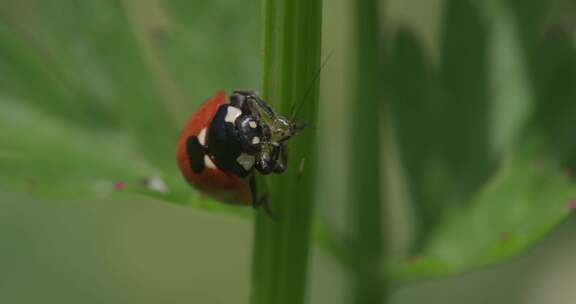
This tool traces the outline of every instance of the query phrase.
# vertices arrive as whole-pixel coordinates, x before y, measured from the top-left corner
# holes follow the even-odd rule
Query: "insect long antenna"
[[[317,71],[312,81],[306,90],[305,94],[301,100],[302,101],[295,106],[294,104],[291,111],[292,113],[290,116],[292,121],[293,120],[294,120],[298,114],[304,104],[306,100],[309,96],[316,83],[319,79],[321,72],[324,68],[328,61],[334,53],[333,49],[326,57]]]

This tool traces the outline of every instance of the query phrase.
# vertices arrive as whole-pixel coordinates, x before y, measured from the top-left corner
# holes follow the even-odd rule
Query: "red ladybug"
[[[256,92],[237,90],[228,98],[222,90],[202,105],[190,118],[180,137],[177,148],[177,159],[182,174],[191,185],[205,194],[225,203],[248,205],[256,208],[263,205],[269,213],[265,196],[258,195],[254,173],[258,172],[264,174],[285,172],[287,164],[287,141],[303,128],[283,116],[275,114]]]

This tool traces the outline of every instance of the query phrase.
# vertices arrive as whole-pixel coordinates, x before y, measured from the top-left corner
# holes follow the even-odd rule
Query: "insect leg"
[[[282,144],[275,148],[275,153],[273,158],[274,166],[274,172],[277,173],[281,173],[285,171],[287,167],[288,159],[287,145],[283,142]]]
[[[264,149],[259,153],[257,155],[256,163],[255,167],[261,174],[266,175],[272,172],[274,168],[272,166],[274,161],[273,156],[269,150],[268,149]]]
[[[274,214],[270,207],[268,197],[267,195],[263,195],[262,197],[258,198],[256,179],[254,175],[251,175],[249,182],[249,184],[251,192],[253,199],[253,208],[256,209],[260,207],[263,207],[265,212],[275,221],[277,221],[278,217]]]

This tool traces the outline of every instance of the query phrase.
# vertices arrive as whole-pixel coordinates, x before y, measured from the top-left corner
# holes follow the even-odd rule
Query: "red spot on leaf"
[[[565,177],[569,179],[572,179],[573,177],[572,171],[569,169],[565,169],[564,172]]]
[[[125,187],[125,183],[121,181],[117,181],[119,182],[114,183],[114,189],[117,190],[123,190]]]
[[[509,235],[506,233],[502,233],[499,238],[499,242],[502,243],[507,243],[510,239]]]
[[[571,212],[572,211],[576,210],[576,200],[572,201],[568,204],[568,208]]]

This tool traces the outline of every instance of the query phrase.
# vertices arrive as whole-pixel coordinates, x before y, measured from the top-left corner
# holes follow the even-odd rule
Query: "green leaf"
[[[159,50],[174,41],[170,24],[176,24],[172,15],[165,7],[178,1],[149,1],[145,3],[128,1],[64,0],[53,3],[36,0],[3,2],[0,21],[0,186],[3,190],[30,193],[43,198],[61,198],[102,197],[126,193],[151,196],[166,201],[219,212],[233,213],[246,216],[250,210],[230,207],[203,198],[185,183],[176,165],[175,146],[183,123],[198,105],[213,94],[220,84],[217,76],[225,74],[231,66],[238,66],[234,57],[217,57],[207,53],[164,53]],[[207,41],[215,45],[223,44],[225,38],[210,34],[204,29],[204,34],[181,37],[180,42],[186,44]],[[219,6],[205,6],[185,2],[188,10],[214,19]],[[197,85],[192,99],[184,88],[190,83],[203,83],[208,64],[215,72],[205,90]],[[251,37],[257,41],[257,30],[241,24],[233,29],[235,35]],[[253,80],[252,87],[256,83],[258,71],[255,55],[247,59],[252,65],[244,64]],[[185,32],[200,24],[206,29],[214,24],[207,18],[196,24],[178,24],[178,31]],[[179,69],[193,71],[184,75],[176,73],[165,61],[179,64]],[[227,77],[228,83],[234,83],[245,76],[239,72]],[[197,56],[205,65],[200,70],[190,56]],[[236,8],[236,13],[254,8],[228,3]],[[239,56],[253,49],[237,49]]]
[[[231,90],[241,88],[249,88],[256,89],[260,88],[261,54],[260,34],[262,22],[260,10],[261,1],[250,1],[222,0],[217,3],[211,2],[180,0],[166,0],[162,2],[166,14],[171,17],[169,25],[160,39],[156,39],[154,45],[157,50],[157,55],[164,63],[166,68],[174,75],[174,79],[187,96],[194,100],[203,100],[207,97],[201,94],[204,90],[214,91],[222,89]],[[143,22],[150,22],[150,16],[144,16]],[[136,5],[140,5],[140,1],[135,1]]]
[[[516,16],[504,1],[499,0],[477,1],[478,8],[483,14],[484,22],[487,26],[489,54],[491,58],[488,67],[491,73],[491,103],[489,127],[491,152],[497,154],[507,151],[514,144],[530,116],[534,102],[533,92],[528,73],[529,72],[527,54],[524,50],[519,29],[519,22]]]
[[[0,151],[0,189],[30,194],[47,199],[70,199],[92,197],[104,198],[121,195],[132,194],[144,195],[174,203],[193,206],[200,209],[236,214],[246,217],[249,213],[245,210],[229,208],[219,203],[204,199],[193,193],[180,176],[152,165],[140,151],[130,137],[125,134],[104,129],[85,129],[37,110],[32,110],[28,106],[0,98],[0,140],[2,144]]]
[[[390,80],[392,87],[391,104],[401,158],[413,207],[416,225],[416,238],[412,250],[417,250],[427,236],[428,232],[440,221],[445,210],[465,203],[470,196],[488,177],[495,164],[496,156],[490,150],[490,139],[489,126],[491,122],[490,111],[488,57],[487,34],[480,14],[470,1],[447,1],[441,46],[441,54],[438,66],[433,65],[416,36],[403,29],[397,35],[392,54]]]
[[[552,231],[560,223],[575,212],[573,203],[576,198],[576,186],[564,173],[554,158],[544,157],[534,149],[525,149],[506,159],[502,164],[496,175],[473,196],[468,204],[459,208],[453,208],[443,218],[442,222],[432,231],[421,251],[415,255],[390,261],[385,272],[399,283],[409,280],[456,274],[500,262],[523,253]]]
[[[569,205],[576,196],[576,187],[566,176],[566,165],[576,152],[568,137],[572,130],[573,96],[571,86],[576,79],[572,59],[573,51],[565,45],[527,51],[520,20],[539,18],[533,10],[517,10],[505,0],[473,1],[447,1],[440,65],[436,67],[426,56],[416,38],[408,32],[400,32],[393,55],[394,86],[393,105],[397,135],[410,198],[413,204],[416,234],[410,251],[391,257],[386,263],[385,274],[397,282],[461,273],[476,268],[500,263],[525,251],[541,239],[570,214]],[[546,55],[550,52],[557,54],[551,62]]]
[[[576,85],[576,44],[572,42],[573,37],[567,32],[562,31],[551,33],[539,43],[534,51],[533,63],[535,72],[535,80],[537,95],[537,109],[534,121],[534,127],[542,131],[545,136],[546,143],[554,148],[550,149],[567,169],[576,172],[576,141],[573,140],[576,133],[576,124],[573,123],[576,116]]]

